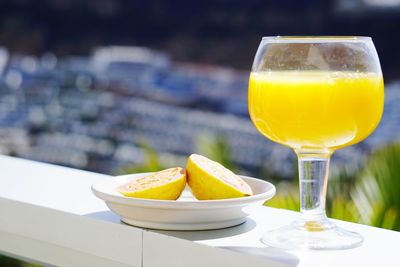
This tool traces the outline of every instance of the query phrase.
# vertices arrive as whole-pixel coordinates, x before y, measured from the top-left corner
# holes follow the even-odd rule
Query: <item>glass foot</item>
[[[267,232],[261,237],[261,242],[269,246],[287,250],[296,249],[325,250],[334,250],[354,248],[361,245],[363,241],[363,238],[359,233],[351,232],[337,226],[328,220],[320,222],[314,221],[303,222],[299,221],[295,222],[290,225]]]

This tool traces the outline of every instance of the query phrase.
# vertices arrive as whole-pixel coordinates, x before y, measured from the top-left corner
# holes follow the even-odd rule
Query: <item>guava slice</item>
[[[187,182],[194,196],[200,200],[211,200],[218,199],[235,198],[253,195],[252,189],[245,181],[228,169],[223,166],[219,163],[211,160],[203,156],[195,154],[192,154],[189,158],[186,166],[187,178]]]
[[[174,200],[178,199],[185,187],[186,183],[186,174],[185,170],[179,167],[174,167],[158,172],[149,175],[142,178],[137,179],[128,183],[118,187],[117,190],[123,195],[129,197],[142,198],[149,199],[170,200]]]

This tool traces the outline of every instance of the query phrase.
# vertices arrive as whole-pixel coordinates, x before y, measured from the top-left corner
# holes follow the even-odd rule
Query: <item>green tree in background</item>
[[[218,162],[227,168],[235,172],[239,169],[234,165],[232,158],[229,145],[226,139],[223,135],[219,135],[215,137],[213,137],[206,135],[202,135],[198,137],[197,144],[197,149],[198,153]]]
[[[384,147],[376,151],[370,158],[366,166],[357,179],[355,185],[352,195],[353,200],[361,215],[360,222],[370,225],[400,231],[400,143],[396,143]]]
[[[218,136],[214,137],[207,135],[201,135],[197,138],[196,147],[196,153],[203,155],[211,159],[220,163],[231,170],[236,171],[237,169],[232,160],[231,157],[229,145],[225,137],[223,136]],[[142,140],[139,145],[139,148],[143,150],[145,157],[144,162],[140,164],[130,165],[121,169],[117,171],[117,174],[124,174],[146,172],[155,172],[173,166],[165,166],[161,161],[157,152],[146,140]],[[184,168],[186,166],[179,166]]]
[[[349,171],[343,168],[330,177],[330,180],[328,184],[327,201],[326,205],[327,215],[332,218],[353,222],[359,222],[360,214],[352,198],[352,191],[354,190],[356,178],[360,170],[355,170]]]
[[[136,173],[147,172],[154,172],[159,171],[166,168],[166,166],[163,166],[160,161],[157,153],[155,149],[150,146],[146,141],[142,141],[139,146],[144,152],[145,158],[144,162],[140,164],[132,165],[123,168],[117,171],[117,174],[121,175],[124,174]]]

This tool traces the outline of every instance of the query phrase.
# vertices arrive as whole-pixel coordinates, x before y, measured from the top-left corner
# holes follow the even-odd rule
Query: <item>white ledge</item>
[[[118,216],[109,211],[105,204],[91,193],[90,185],[103,179],[111,179],[109,176],[41,163],[4,156],[0,156],[0,168],[2,172],[0,176],[0,253],[45,264],[60,266],[126,266],[147,267],[228,266],[233,267],[253,266],[371,266],[397,264],[398,260],[397,253],[400,242],[400,233],[362,225],[338,221],[339,225],[358,232],[364,236],[365,240],[362,246],[350,250],[328,251],[281,251],[266,247],[258,239],[265,230],[277,228],[291,221],[297,214],[293,212],[258,206],[245,223],[239,226],[225,229],[209,231],[156,231],[133,227],[121,223]]]

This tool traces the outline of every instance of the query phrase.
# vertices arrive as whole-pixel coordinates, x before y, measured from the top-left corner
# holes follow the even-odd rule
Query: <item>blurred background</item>
[[[364,142],[336,152],[333,156],[327,208],[331,217],[393,229],[400,230],[400,147],[397,143],[400,133],[400,50],[397,43],[400,24],[400,0],[261,1],[257,0],[171,1],[107,0],[11,0],[0,2],[0,153],[35,160],[114,175],[128,172],[157,170],[174,165],[184,166],[190,153],[200,153],[220,162],[239,173],[273,181],[278,187],[278,194],[268,205],[296,210],[298,206],[297,163],[291,151],[264,138],[256,131],[249,118],[247,108],[247,83],[252,61],[261,37],[272,35],[359,35],[372,37],[379,54],[385,79],[385,111],[378,129]],[[2,257],[5,266],[20,265],[21,263]]]

